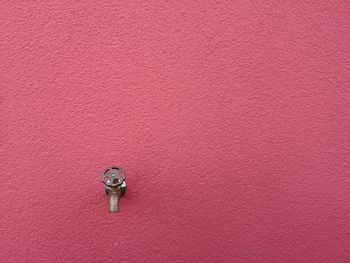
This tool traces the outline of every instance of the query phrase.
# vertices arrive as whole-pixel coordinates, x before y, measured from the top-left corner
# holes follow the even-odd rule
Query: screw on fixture
[[[124,170],[120,167],[116,166],[112,166],[107,168],[104,172],[102,176],[102,181],[105,185],[105,191],[108,197],[109,203],[109,212],[111,213],[118,212],[119,210],[119,202],[121,197],[125,194],[126,190],[126,184],[125,180],[126,178]]]

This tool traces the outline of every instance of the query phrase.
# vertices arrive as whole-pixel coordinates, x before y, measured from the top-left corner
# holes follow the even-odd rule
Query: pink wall
[[[262,1],[28,1],[3,1],[0,10],[1,159],[0,208],[0,262],[155,262],[350,262],[350,1],[276,1],[270,4]],[[118,214],[107,214],[107,201],[101,181],[101,172],[109,164],[118,164],[126,169],[129,189]]]

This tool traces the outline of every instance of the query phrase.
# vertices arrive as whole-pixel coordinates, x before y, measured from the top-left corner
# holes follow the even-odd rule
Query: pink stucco
[[[350,1],[332,1],[41,1],[24,1],[2,1],[0,11],[0,92],[1,98],[0,147],[0,262],[279,262],[350,262]],[[101,181],[101,173],[105,167],[112,164],[121,165],[127,172],[128,192],[121,202],[121,213],[108,214],[106,198]]]

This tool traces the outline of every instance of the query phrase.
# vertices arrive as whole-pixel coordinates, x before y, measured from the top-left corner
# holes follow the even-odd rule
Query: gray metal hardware
[[[119,206],[120,198],[125,194],[126,190],[126,184],[125,180],[126,178],[124,170],[120,167],[116,166],[112,166],[107,168],[104,172],[102,176],[102,181],[105,185],[105,191],[108,197],[109,205],[109,212],[111,213],[118,212],[119,210]]]

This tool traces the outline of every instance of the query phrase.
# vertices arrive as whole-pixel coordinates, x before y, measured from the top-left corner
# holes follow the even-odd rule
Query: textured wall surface
[[[350,5],[349,1],[228,1],[103,1],[4,1],[0,4],[1,170],[0,193],[0,262],[291,262],[350,262]],[[119,164],[127,171],[128,193],[121,203],[121,213],[107,214],[107,201],[101,181],[101,172],[110,164]]]

